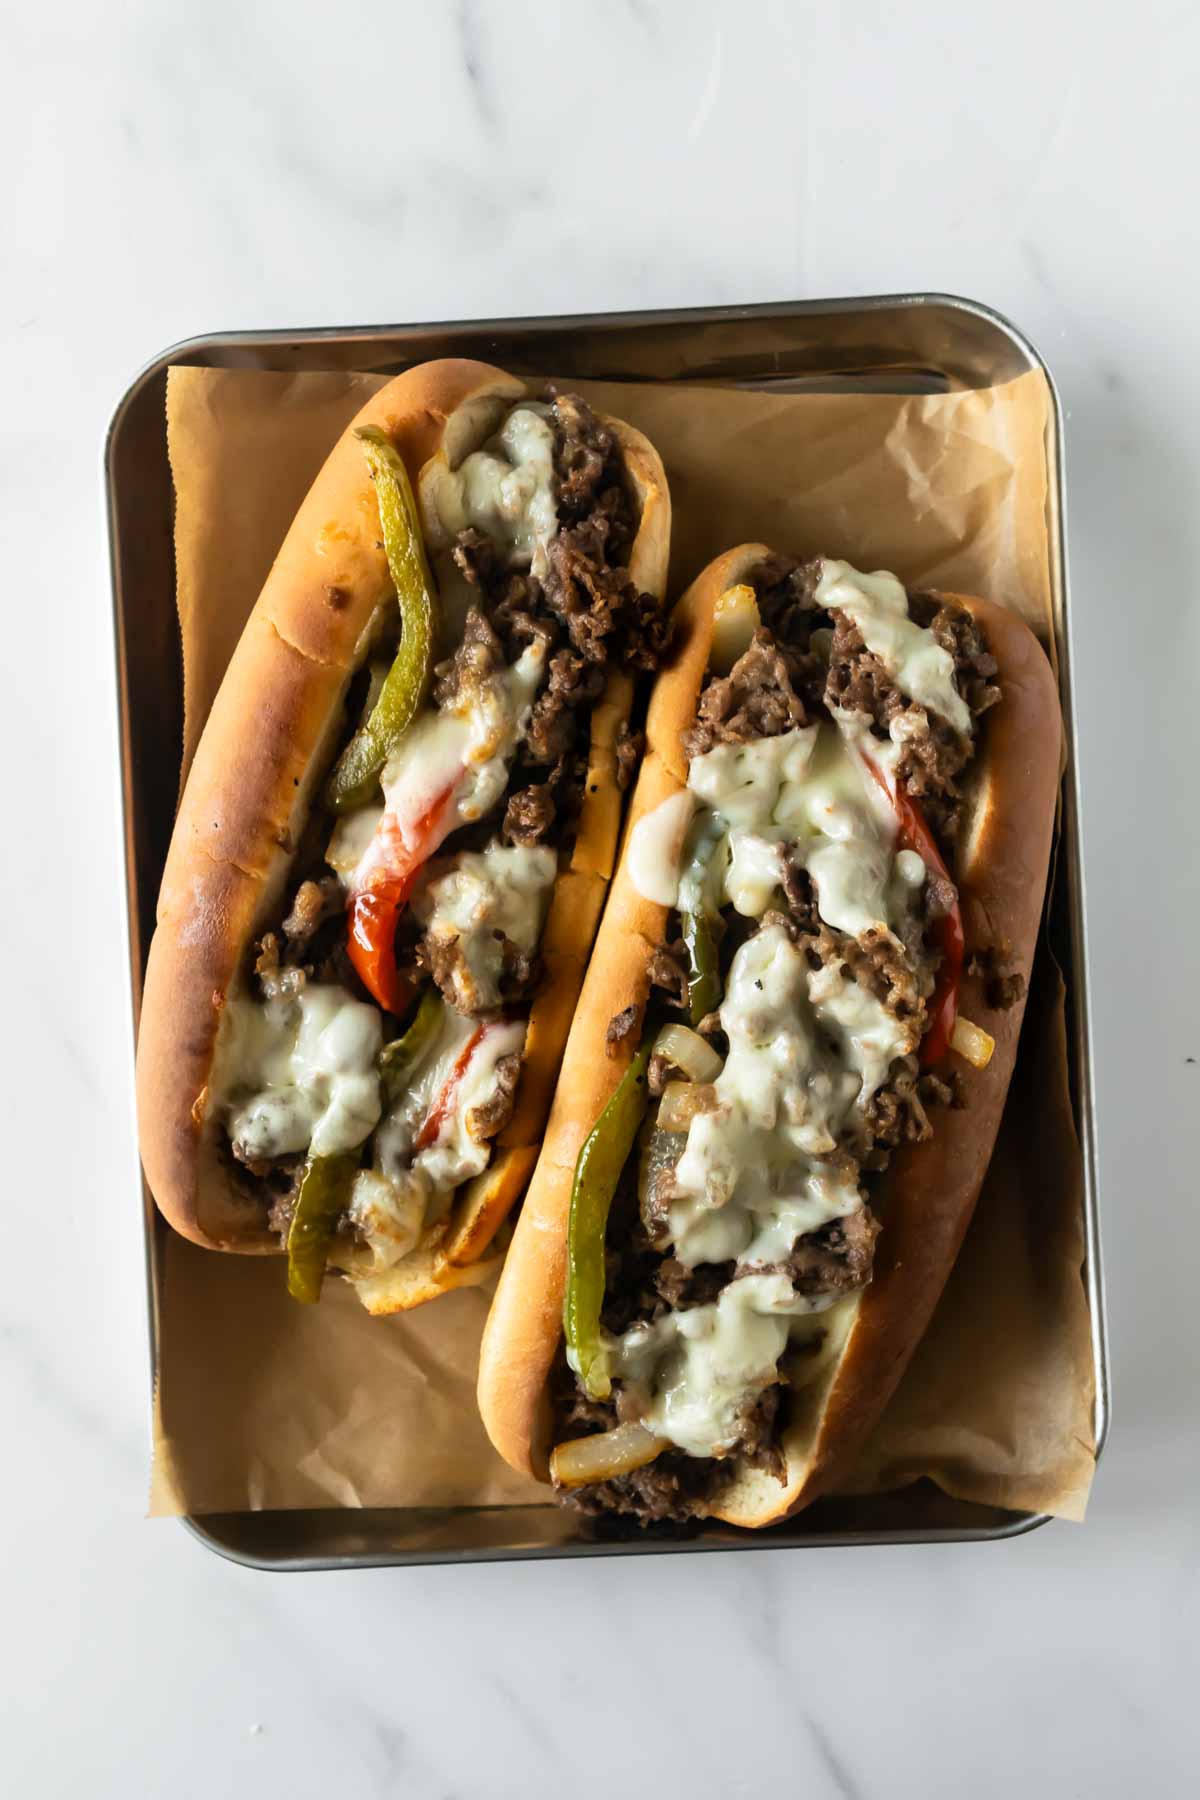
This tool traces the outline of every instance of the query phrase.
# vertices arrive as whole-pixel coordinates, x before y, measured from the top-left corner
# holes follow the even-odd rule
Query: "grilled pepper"
[[[957,889],[926,820],[915,800],[896,782],[889,779],[871,757],[865,756],[863,760],[874,780],[888,796],[896,814],[900,844],[920,855],[928,871],[938,877],[954,896],[947,910],[932,922],[931,936],[941,958],[933,992],[928,1007],[929,1025],[918,1053],[923,1067],[933,1067],[941,1061],[949,1050],[956,1020],[965,953],[964,925]]]
[[[379,1059],[385,1111],[392,1106],[406,1087],[416,1066],[433,1040],[442,1022],[444,1004],[436,987],[425,990],[415,1015],[404,1034],[384,1047]]]
[[[364,985],[383,1008],[399,1017],[406,1012],[413,996],[410,985],[397,969],[395,947],[397,924],[424,866],[453,825],[453,804],[458,783],[456,778],[432,803],[426,813],[411,826],[407,838],[392,813],[385,812],[372,844],[380,854],[364,885],[352,894],[348,909],[347,950],[351,961]]]
[[[288,1291],[295,1300],[310,1304],[319,1301],[329,1249],[337,1222],[347,1203],[351,1184],[359,1163],[358,1152],[310,1157],[304,1170],[287,1240]]]
[[[648,1103],[647,1070],[656,1032],[649,1031],[580,1152],[575,1169],[569,1217],[567,1278],[564,1299],[564,1329],[570,1360],[591,1398],[606,1398],[612,1387],[600,1332],[600,1317],[605,1287],[605,1236],[609,1211],[620,1175],[634,1143]]]
[[[357,432],[373,475],[386,555],[401,614],[400,646],[372,711],[344,750],[330,778],[326,797],[333,811],[342,812],[369,802],[376,791],[381,771],[425,699],[431,677],[437,619],[433,584],[424,550],[415,500],[403,460],[385,434],[376,427],[363,427]]]
[[[694,1026],[719,1006],[721,995],[716,944],[709,917],[703,913],[683,911],[681,915],[682,933],[688,959],[688,1004],[691,1021]]]
[[[965,939],[962,915],[957,889],[922,812],[914,800],[897,785],[893,796],[902,844],[920,855],[927,868],[948,885],[955,896],[947,911],[933,921],[931,934],[941,957],[934,992],[929,1003],[929,1026],[921,1045],[920,1059],[924,1067],[933,1067],[942,1060],[949,1050],[956,1020],[965,952]]]

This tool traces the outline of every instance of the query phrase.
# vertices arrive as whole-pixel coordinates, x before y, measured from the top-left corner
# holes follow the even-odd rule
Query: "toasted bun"
[[[338,440],[295,518],[223,679],[189,773],[167,859],[145,984],[139,1033],[137,1080],[140,1146],[147,1179],[161,1211],[181,1234],[210,1248],[276,1254],[280,1240],[267,1230],[266,1204],[238,1187],[220,1152],[220,1133],[209,1112],[208,1091],[222,1008],[241,980],[246,952],[280,902],[312,798],[336,747],[348,684],[365,657],[393,589],[382,547],[374,491],[355,431],[366,424],[382,427],[403,456],[415,486],[431,457],[457,462],[490,433],[503,410],[526,394],[524,383],[484,363],[447,359],[413,368],[378,391]],[[528,1176],[570,1015],[615,859],[620,809],[615,752],[617,729],[632,703],[632,683],[618,670],[593,713],[588,786],[570,866],[559,873],[545,928],[547,974],[533,1002],[517,1106],[488,1169],[460,1192],[451,1214],[396,1271],[359,1278],[352,1252],[342,1247],[334,1258],[349,1268],[370,1311],[389,1313],[461,1283],[483,1255]],[[616,421],[606,421],[619,437],[641,511],[630,571],[646,592],[665,592],[671,505],[659,457],[642,435]]]
[[[995,1037],[996,1050],[983,1072],[958,1064],[967,1107],[940,1113],[932,1140],[894,1155],[884,1197],[874,1279],[857,1302],[838,1308],[838,1334],[804,1388],[797,1387],[786,1437],[787,1481],[744,1467],[723,1493],[713,1515],[740,1526],[763,1526],[799,1509],[837,1481],[891,1394],[933,1311],[968,1225],[990,1157],[1016,1053],[1023,1004],[994,1012],[979,978],[965,976],[960,1010]],[[534,1172],[483,1338],[479,1387],[480,1410],[492,1441],[513,1467],[547,1479],[551,1422],[546,1387],[560,1335],[570,1195],[577,1153],[633,1053],[607,1061],[602,1049],[608,1021],[626,1005],[646,1006],[651,951],[663,942],[669,912],[638,895],[622,858],[567,1046],[541,1158]],[[1042,910],[1060,768],[1061,721],[1054,675],[1038,642],[1017,616],[987,601],[946,595],[976,615],[999,667],[1002,701],[987,717],[956,866],[968,945],[1007,940],[1019,968],[1030,967]],[[715,602],[729,586],[748,577],[768,553],[757,543],[726,552],[701,574],[678,605],[681,634],[676,656],[656,683],[648,714],[647,751],[625,830],[685,783],[687,770],[678,735],[692,722],[706,671]]]

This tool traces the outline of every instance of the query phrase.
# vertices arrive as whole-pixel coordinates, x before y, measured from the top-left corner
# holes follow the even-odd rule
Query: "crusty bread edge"
[[[987,1071],[960,1065],[968,1107],[938,1116],[933,1139],[893,1157],[874,1279],[854,1310],[843,1346],[785,1440],[787,1481],[741,1470],[713,1515],[740,1526],[760,1527],[800,1509],[839,1479],[890,1395],[928,1322],[964,1236],[992,1150],[1016,1054],[1024,1003],[999,1012],[988,1007],[982,980],[967,975],[962,988],[962,1013],[991,1032],[997,1045]],[[484,1332],[479,1377],[479,1407],[493,1444],[514,1468],[546,1479],[550,1424],[546,1382],[559,1344],[571,1181],[578,1150],[619,1079],[628,1056],[606,1062],[601,1049],[608,1020],[626,1004],[646,1004],[649,956],[664,934],[668,913],[638,896],[621,858],[571,1035],[545,1141]],[[1010,942],[1018,969],[1028,975],[1042,913],[1060,769],[1061,717],[1053,672],[1037,639],[1016,615],[990,602],[948,594],[975,614],[998,661],[1003,698],[986,722],[970,827],[956,868],[969,944]],[[677,656],[652,693],[647,753],[626,828],[682,785],[686,770],[678,733],[692,720],[707,661],[714,601],[767,554],[760,544],[728,552],[702,572],[679,605],[684,634]]]

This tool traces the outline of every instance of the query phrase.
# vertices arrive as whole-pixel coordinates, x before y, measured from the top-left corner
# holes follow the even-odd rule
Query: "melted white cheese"
[[[467,777],[456,800],[458,820],[467,823],[483,817],[500,799],[506,786],[508,766],[529,725],[533,705],[542,677],[547,653],[545,643],[537,639],[526,646],[514,664],[481,685],[461,701],[469,727],[466,751]],[[388,792],[388,779],[385,771],[385,796]]]
[[[851,1071],[856,1080],[855,1105],[862,1110],[886,1080],[893,1061],[915,1049],[919,1040],[915,1027],[906,1027],[867,990],[846,973],[844,965],[828,964],[817,970],[810,970],[807,977],[809,1001],[826,1037],[833,1039],[837,1047],[837,1059]]]
[[[450,1109],[434,1142],[415,1156],[413,1168],[428,1175],[437,1190],[448,1191],[483,1171],[491,1157],[491,1141],[478,1139],[471,1130],[471,1113],[494,1098],[497,1082],[496,1068],[502,1057],[523,1052],[527,1026],[525,1021],[504,1021],[489,1026],[467,1065],[458,1089],[454,1106]]]
[[[688,1267],[735,1258],[744,1263],[771,1262],[787,1255],[797,1238],[855,1210],[861,1202],[854,1163],[831,1155],[887,1075],[894,1058],[915,1049],[916,1029],[903,1026],[839,967],[814,971],[780,926],[769,925],[758,932],[735,953],[719,1018],[731,1048],[714,1086],[717,1106],[692,1118],[683,1152],[675,1168],[667,1228],[676,1257]]]
[[[835,1295],[797,1296],[786,1273],[753,1272],[788,1257],[797,1239],[855,1211],[862,1205],[854,1159],[833,1154],[899,1056],[916,1048],[916,1031],[901,1025],[838,964],[813,970],[781,926],[769,925],[747,940],[734,956],[720,1017],[731,1048],[715,1084],[716,1108],[693,1117],[674,1175],[667,1234],[674,1254],[686,1267],[735,1259],[743,1270],[710,1305],[670,1312],[607,1343],[612,1371],[637,1391],[648,1427],[694,1456],[722,1455],[736,1446],[742,1420],[761,1390],[777,1380],[778,1365],[800,1320],[835,1304]]]
[[[345,883],[352,879],[355,871],[365,856],[383,818],[385,809],[382,803],[373,803],[361,807],[340,817],[334,827],[326,852],[326,861]]]
[[[839,561],[825,558],[815,596],[818,607],[843,612],[858,627],[867,648],[878,657],[902,693],[918,705],[943,717],[961,734],[971,733],[970,712],[955,685],[953,657],[935,639],[932,632],[909,619],[906,589],[894,575],[884,571],[866,575]]]
[[[695,805],[695,795],[685,789],[667,797],[656,807],[639,819],[630,834],[627,853],[629,875],[638,893],[651,902],[670,907],[676,904],[678,896],[680,859]]]
[[[487,1103],[495,1095],[497,1066],[502,1057],[524,1049],[526,1021],[477,1021],[446,1007],[440,1032],[424,1054],[408,1085],[380,1125],[375,1138],[376,1165],[395,1182],[411,1169],[428,1178],[434,1197],[425,1217],[436,1214],[436,1197],[444,1199],[459,1184],[482,1171],[490,1159],[491,1143],[475,1139],[470,1129],[470,1111]],[[428,1117],[452,1077],[462,1055],[482,1022],[485,1028],[459,1080],[453,1100],[433,1141],[416,1150]]]
[[[553,458],[554,438],[548,407],[525,403],[510,411],[496,435],[454,470],[443,469],[429,486],[441,531],[451,540],[462,530],[473,527],[492,539],[512,566],[529,566],[536,577],[545,575],[548,545],[558,528]]]
[[[721,905],[729,857],[728,845],[719,817],[702,807],[688,833],[682,858],[683,868],[679,878],[677,905],[680,910],[698,915],[714,913]]]
[[[458,943],[463,961],[456,966],[454,1003],[462,1010],[477,1013],[500,1005],[504,937],[528,956],[536,950],[549,893],[557,874],[557,854],[547,846],[507,847],[495,840],[481,853],[460,853],[450,869],[425,882],[414,894],[411,907],[435,940]]]
[[[385,1115],[375,1135],[375,1162],[383,1173],[398,1181],[412,1165],[414,1144],[435,1100],[450,1078],[459,1058],[475,1031],[477,1022],[445,1007],[438,1031],[415,1066],[409,1073],[406,1085]]]
[[[671,796],[635,825],[628,844],[629,870],[635,889],[647,899],[663,905],[683,904],[696,911],[703,895],[716,904],[730,898],[739,911],[755,917],[765,910],[780,879],[779,851],[788,834],[772,826],[773,813],[785,783],[800,780],[816,739],[816,726],[746,745],[721,745],[691,762],[687,791]],[[724,890],[711,888],[704,875],[717,864],[730,872]],[[690,841],[695,857],[683,879],[688,895],[681,898],[681,860]],[[700,808],[698,830],[689,837],[689,827],[696,806]],[[727,847],[719,849],[719,839],[728,834]]]
[[[817,743],[818,726],[812,725],[743,745],[719,744],[703,755],[691,759],[687,784],[696,797],[732,827],[759,828],[774,818],[784,786],[793,788],[803,780]]]
[[[348,1217],[364,1241],[371,1255],[371,1273],[377,1273],[392,1267],[415,1248],[422,1232],[431,1191],[429,1179],[417,1171],[407,1171],[398,1179],[393,1180],[376,1169],[363,1169],[355,1176],[348,1206]]]
[[[759,918],[766,911],[783,880],[784,854],[791,836],[784,828],[768,826],[756,831],[740,827],[728,833],[722,895],[742,917]]]
[[[814,883],[819,913],[828,925],[856,936],[875,924],[897,927],[912,895],[894,890],[893,876],[896,821],[887,794],[863,767],[863,753],[872,755],[882,769],[894,762],[895,748],[870,736],[857,715],[846,715],[835,724],[824,722],[743,746],[721,745],[691,761],[688,785],[726,830],[727,850],[721,898],[745,916],[759,918],[769,908],[781,882],[784,850],[797,867],[806,867]]]
[[[848,1322],[858,1301],[798,1297],[787,1274],[766,1271],[787,1258],[796,1241],[862,1206],[855,1149],[865,1110],[897,1060],[918,1048],[919,1027],[901,1023],[837,961],[815,968],[774,923],[745,940],[733,958],[719,1018],[730,1052],[713,1088],[716,1106],[693,1116],[667,1188],[667,1243],[684,1267],[734,1260],[740,1271],[710,1305],[669,1312],[606,1343],[612,1371],[635,1391],[644,1424],[693,1456],[724,1455],[738,1446],[747,1410],[771,1383],[799,1323],[820,1308]],[[745,916],[760,919],[776,900],[787,863],[807,869],[822,920],[850,936],[903,923],[927,874],[920,855],[899,847],[892,791],[906,737],[927,727],[929,711],[969,734],[970,715],[954,684],[953,658],[909,617],[906,590],[891,574],[861,575],[843,563],[825,562],[816,601],[849,616],[912,705],[893,722],[888,740],[878,738],[867,715],[851,713],[747,745],[721,745],[691,761],[688,784],[700,807],[690,831],[671,832],[652,815],[632,873],[639,892],[696,910],[728,903]],[[833,1355],[845,1328],[828,1332]]]
[[[399,817],[420,817],[463,767],[466,771],[455,798],[456,821],[461,824],[479,818],[501,797],[506,780],[507,766],[528,727],[532,706],[544,670],[546,647],[539,639],[528,645],[513,665],[478,683],[466,685],[454,708],[422,714],[407,732],[383,770],[383,788],[387,807]]]
[[[514,664],[476,683],[465,684],[453,707],[422,712],[412,723],[383,770],[384,809],[361,809],[374,820],[373,832],[355,864],[349,860],[367,832],[357,812],[338,822],[326,856],[354,891],[368,887],[377,868],[391,866],[400,854],[427,860],[455,828],[483,817],[502,798],[507,782],[509,765],[528,728],[546,657],[545,645],[537,640],[526,647]],[[429,828],[430,813],[444,797],[446,803],[435,830]]]
[[[786,1274],[743,1276],[726,1285],[715,1303],[666,1314],[654,1324],[635,1326],[609,1348],[613,1373],[642,1391],[646,1404],[643,1423],[694,1457],[720,1455],[735,1447],[746,1411],[762,1390],[776,1381],[779,1361],[798,1322],[833,1305],[834,1295],[811,1299],[796,1294]]]
[[[920,854],[910,849],[902,849],[896,855],[894,867],[897,878],[907,887],[918,888],[924,884],[927,873],[926,866]]]
[[[854,1160],[829,1154],[884,1080],[895,1058],[915,1048],[916,1034],[903,1027],[838,965],[813,971],[780,926],[761,929],[735,955],[720,1018],[731,1052],[714,1085],[718,1106],[693,1118],[674,1176],[675,1197],[668,1202],[668,1234],[675,1256],[687,1267],[735,1259],[742,1270],[712,1304],[672,1312],[606,1342],[611,1371],[635,1391],[644,1424],[693,1456],[721,1456],[736,1448],[746,1414],[762,1390],[778,1380],[778,1364],[806,1318],[841,1304],[833,1292],[809,1298],[795,1293],[788,1273],[763,1267],[786,1259],[797,1239],[862,1206]]]
[[[308,983],[298,995],[264,1003],[234,997],[224,1010],[216,1064],[217,1107],[232,1141],[247,1158],[268,1160],[290,1153],[334,1154],[355,1148],[367,1137],[380,1118],[381,1102],[377,1065],[381,1044],[381,1017],[376,1008],[356,1001],[341,986]]]

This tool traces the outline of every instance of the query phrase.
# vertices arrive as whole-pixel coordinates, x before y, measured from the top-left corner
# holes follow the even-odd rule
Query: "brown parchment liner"
[[[209,1253],[166,1233],[151,1511],[156,1514],[273,1508],[499,1505],[545,1500],[545,1490],[510,1471],[489,1447],[473,1405],[477,1349],[490,1291],[466,1289],[397,1319],[371,1320],[345,1284],[330,1280],[318,1309],[288,1301],[281,1261]],[[642,427],[666,463],[674,502],[673,595],[716,553],[747,538],[894,570],[906,581],[987,594],[1018,610],[1049,645],[1051,625],[1045,446],[1048,396],[1036,372],[998,388],[937,396],[773,395],[707,387],[572,383],[598,405]],[[869,1493],[928,1475],[958,1498],[1082,1518],[1092,1471],[1092,1358],[1082,1265],[1081,1161],[1068,1102],[1062,982],[1043,949],[1035,973],[1009,1105],[974,1224],[930,1329],[847,1489]],[[177,497],[176,546],[185,685],[185,768],[226,662],[294,512],[336,435],[382,378],[178,368],[168,377],[168,441]]]

